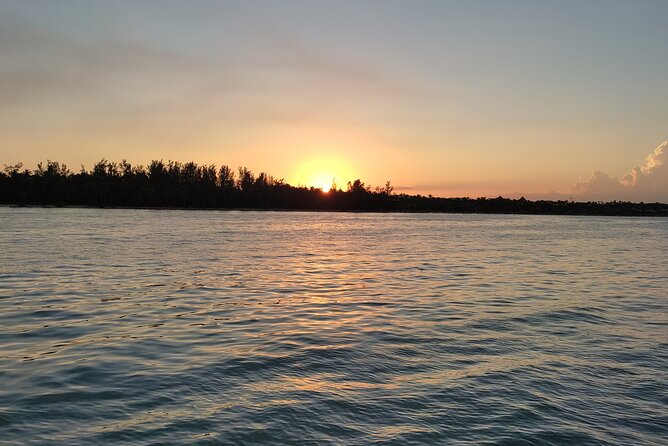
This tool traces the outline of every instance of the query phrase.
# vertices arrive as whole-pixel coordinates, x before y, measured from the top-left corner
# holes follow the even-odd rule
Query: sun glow
[[[307,161],[300,165],[294,176],[295,180],[294,184],[321,189],[324,193],[328,193],[333,187],[339,188],[352,178],[351,171],[344,163],[337,159],[319,159]]]
[[[335,179],[334,175],[327,173],[316,173],[311,175],[306,185],[310,187],[314,187],[320,189],[325,193],[329,192],[332,188],[336,180]]]

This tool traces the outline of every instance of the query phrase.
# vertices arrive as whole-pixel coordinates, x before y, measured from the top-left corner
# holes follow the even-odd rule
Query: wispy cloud
[[[184,53],[128,41],[114,40],[84,42],[58,31],[42,29],[19,19],[11,20],[0,17],[0,55],[3,59],[3,66],[0,70],[0,109],[19,105],[60,106],[59,99],[71,102],[80,98],[110,101],[118,92],[127,89],[128,80],[142,80],[148,86],[167,81],[173,86],[186,77],[196,78],[206,71],[207,67],[201,60]],[[138,98],[142,92],[134,90],[128,96]]]
[[[164,46],[158,48],[148,42],[138,42],[118,36],[82,41],[60,30],[40,28],[17,17],[0,17],[0,55],[4,61],[0,73],[0,108],[7,111],[24,106],[74,114],[78,104],[83,104],[88,117],[96,113],[107,122],[126,117],[134,122],[175,115],[187,122],[195,110],[199,119],[218,120],[222,119],[256,124],[303,122],[315,117],[355,120],[388,108],[389,102],[415,98],[418,93],[414,89],[369,62],[314,49],[292,37],[289,32],[266,29],[255,33],[258,42],[246,52],[236,52],[223,44],[214,55],[205,51],[190,53]]]

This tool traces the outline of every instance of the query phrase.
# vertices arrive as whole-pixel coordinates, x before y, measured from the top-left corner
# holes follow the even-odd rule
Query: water
[[[668,442],[668,219],[513,216],[305,213],[0,208],[0,444],[231,444],[367,445],[372,444],[613,444],[654,445]]]

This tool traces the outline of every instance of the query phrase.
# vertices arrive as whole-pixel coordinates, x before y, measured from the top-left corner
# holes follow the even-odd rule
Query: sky
[[[105,159],[142,164],[158,159],[245,166],[257,173],[265,171],[292,184],[320,186],[333,179],[339,186],[357,178],[375,187],[390,179],[397,192],[443,196],[525,196],[529,198],[619,199],[668,202],[668,83],[668,1],[517,1],[437,0],[276,1],[64,0],[0,0],[0,164],[24,163],[27,168],[47,159],[61,161],[73,170]]]

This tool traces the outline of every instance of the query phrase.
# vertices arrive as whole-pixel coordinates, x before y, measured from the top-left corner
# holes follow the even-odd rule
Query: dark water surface
[[[430,215],[0,208],[0,444],[231,444],[367,445],[372,444],[613,444],[646,445],[666,444],[668,436],[668,219],[535,216]]]

